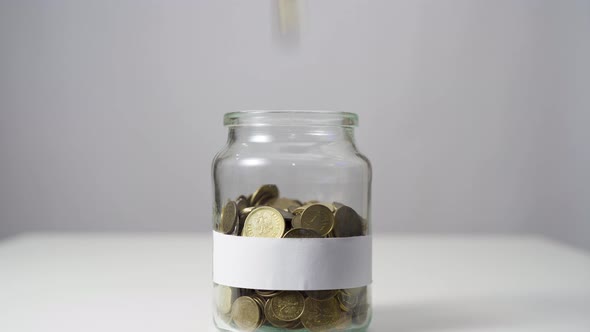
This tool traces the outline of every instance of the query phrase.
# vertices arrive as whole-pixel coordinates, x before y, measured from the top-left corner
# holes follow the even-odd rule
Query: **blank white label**
[[[227,235],[213,231],[213,281],[218,284],[241,288],[268,290],[318,290],[351,288],[365,286],[372,282],[372,236],[364,236],[341,238],[258,238]]]

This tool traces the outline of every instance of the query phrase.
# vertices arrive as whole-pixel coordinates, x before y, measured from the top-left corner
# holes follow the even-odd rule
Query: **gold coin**
[[[348,312],[355,308],[358,303],[358,296],[353,294],[340,291],[337,295],[336,297],[340,304],[341,309],[346,312]]]
[[[250,205],[260,205],[275,198],[279,197],[279,191],[277,186],[273,184],[264,184],[257,190],[253,193],[250,199]]]
[[[296,291],[285,291],[270,300],[271,302],[271,309],[275,315],[279,320],[288,322],[296,320],[302,315],[304,308],[304,303],[305,299],[301,293]]]
[[[306,291],[307,296],[311,298],[316,300],[321,301],[327,300],[333,298],[338,294],[338,290],[318,290],[314,291]]]
[[[271,305],[271,300],[270,300],[266,302],[264,309],[264,314],[267,321],[272,325],[279,328],[286,328],[290,327],[292,322],[288,322],[282,321],[277,317],[276,316],[272,310]]]
[[[332,203],[322,202],[318,202],[317,204],[323,205],[329,209],[332,213],[336,210],[334,205]]]
[[[221,233],[227,234],[232,233],[233,229],[234,230],[237,219],[237,207],[235,201],[228,200],[228,201],[222,210],[220,218],[221,221],[219,225],[219,229]]]
[[[295,214],[291,221],[292,228],[300,228],[302,227],[301,222],[301,217],[300,213],[299,215]]]
[[[260,296],[266,298],[268,298],[276,296],[282,292],[283,291],[271,290],[255,290],[255,293]]]
[[[259,207],[250,212],[245,221],[244,227],[242,231],[242,236],[251,237],[281,238],[285,229],[285,222],[280,212],[272,207],[262,206],[264,207]]]
[[[260,296],[256,294],[256,295],[249,296],[258,304],[258,305],[261,311],[263,311],[266,301],[265,299]]]
[[[321,238],[321,236],[316,232],[312,230],[303,228],[294,228],[284,233],[283,238]]]
[[[302,205],[297,207],[291,211],[290,212],[296,215],[299,215],[304,212],[303,211],[310,206],[312,205],[310,204],[305,204],[307,205]]]
[[[294,206],[298,206],[298,202],[295,200],[283,197],[278,197],[268,202],[268,205],[277,209],[288,211],[289,207]]]
[[[236,299],[233,304],[231,311],[231,316],[232,320],[237,327],[242,331],[254,331],[261,325],[262,321],[262,317],[258,303],[252,298],[247,296],[243,296]]]
[[[249,201],[245,196],[242,195],[237,198],[236,203],[238,211],[240,211],[240,212],[244,209],[248,207]]]
[[[322,236],[328,235],[334,226],[334,216],[330,210],[326,206],[319,204],[313,204],[305,209],[301,214],[301,228],[311,229],[317,232]]]
[[[250,213],[256,208],[252,206],[253,207],[247,207],[243,209],[240,210],[240,214],[242,215],[246,215],[246,216]]]
[[[333,330],[341,315],[341,313],[338,302],[335,298],[323,301],[318,301],[309,297],[305,300],[304,307],[304,311],[300,319],[305,328],[313,332],[320,331],[328,331]]]
[[[293,214],[295,214],[294,212],[301,206],[299,205],[291,205],[293,206],[289,206],[287,210],[289,212]]]
[[[226,314],[230,313],[233,299],[232,297],[233,293],[231,288],[227,286],[221,285],[216,285],[214,289],[215,299],[217,310],[220,314]]]

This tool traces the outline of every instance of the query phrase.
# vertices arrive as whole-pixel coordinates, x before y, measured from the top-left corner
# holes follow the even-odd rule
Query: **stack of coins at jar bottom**
[[[366,287],[345,289],[309,291],[254,290],[215,285],[214,295],[218,317],[241,331],[253,331],[270,327],[293,330],[324,331],[343,330],[365,324],[368,318],[369,306]],[[227,200],[214,226],[216,231],[230,235],[250,237],[285,238],[312,238],[366,236],[368,223],[351,207],[335,202],[330,203],[315,201],[302,202],[298,200],[279,196],[279,190],[276,185],[265,184],[249,196],[241,195],[235,201]]]

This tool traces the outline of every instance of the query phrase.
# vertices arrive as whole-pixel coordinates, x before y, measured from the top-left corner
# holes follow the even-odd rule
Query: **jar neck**
[[[345,126],[252,126],[230,126],[228,134],[228,143],[265,143],[288,142],[296,143],[297,142],[315,142],[319,143],[342,142],[348,142],[354,145],[354,128]]]

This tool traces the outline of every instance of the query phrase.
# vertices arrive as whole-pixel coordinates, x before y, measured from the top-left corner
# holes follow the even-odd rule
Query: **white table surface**
[[[211,234],[28,234],[0,241],[0,332],[41,331],[80,332],[85,331],[115,332],[120,331],[214,331],[210,318],[211,258]],[[374,278],[373,295],[374,317],[370,331],[430,332],[435,331],[590,331],[590,254],[540,237],[515,236],[466,236],[378,235],[374,238]]]

